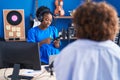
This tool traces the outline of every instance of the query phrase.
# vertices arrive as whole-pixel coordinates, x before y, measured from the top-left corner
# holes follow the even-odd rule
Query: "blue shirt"
[[[55,59],[54,64],[54,65],[56,77],[57,80],[120,80],[120,47],[113,42],[109,40],[100,42],[93,41],[89,40],[80,39],[70,44],[61,51],[60,54],[59,53]]]
[[[41,46],[40,47],[40,55],[41,61],[47,63],[48,65],[49,60],[49,56],[52,55],[58,54],[59,53],[59,49],[54,47],[53,42],[54,39],[58,37],[58,32],[56,28],[57,27],[51,26],[50,25],[47,29],[43,30],[41,29],[37,26],[32,28],[28,31],[28,36],[27,41],[30,42],[39,42],[45,39],[50,38],[51,38],[51,43],[49,44],[44,44]]]

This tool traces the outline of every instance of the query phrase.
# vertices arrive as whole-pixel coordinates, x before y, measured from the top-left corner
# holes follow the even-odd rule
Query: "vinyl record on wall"
[[[4,9],[3,12],[4,26],[4,37],[6,41],[25,41],[26,40],[25,37],[25,29],[24,14],[24,10],[22,9]]]
[[[8,23],[12,25],[16,25],[20,24],[21,20],[22,22],[22,18],[21,14],[17,11],[10,11],[7,15],[7,19]]]

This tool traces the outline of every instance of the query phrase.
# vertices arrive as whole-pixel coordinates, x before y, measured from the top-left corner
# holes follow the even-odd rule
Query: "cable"
[[[35,80],[42,77],[40,76],[46,72],[48,71],[44,70],[40,75],[36,75],[39,77],[35,77],[31,80]]]

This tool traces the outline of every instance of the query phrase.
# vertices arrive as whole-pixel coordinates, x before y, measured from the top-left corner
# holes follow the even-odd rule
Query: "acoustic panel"
[[[22,9],[4,9],[3,12],[4,26],[4,37],[6,41],[25,41],[25,30],[24,15],[24,10]]]

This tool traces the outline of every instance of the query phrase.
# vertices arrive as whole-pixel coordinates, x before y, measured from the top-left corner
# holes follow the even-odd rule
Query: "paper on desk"
[[[25,70],[20,74],[22,75],[29,76],[33,76],[34,77],[41,74],[43,72],[40,70]]]

